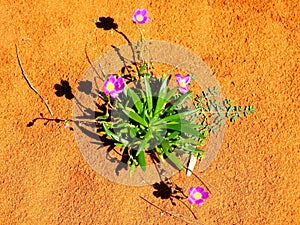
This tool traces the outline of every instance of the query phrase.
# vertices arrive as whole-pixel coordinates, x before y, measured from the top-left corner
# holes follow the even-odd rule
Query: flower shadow
[[[157,183],[153,184],[153,189],[154,187],[155,191],[153,191],[153,195],[157,198],[166,199],[170,199],[171,203],[175,206],[176,204],[174,201],[174,199],[176,199],[180,200],[186,198],[186,197],[182,188],[181,188],[167,179],[166,181],[162,181],[159,183]]]
[[[56,96],[60,97],[65,96],[66,99],[70,100],[74,98],[74,94],[72,93],[72,89],[68,81],[64,80],[61,80],[60,84],[55,84],[54,87]]]
[[[110,17],[101,17],[97,20],[94,20],[96,27],[104,30],[113,30],[111,29],[116,30],[118,28],[118,24],[114,22],[114,19]]]

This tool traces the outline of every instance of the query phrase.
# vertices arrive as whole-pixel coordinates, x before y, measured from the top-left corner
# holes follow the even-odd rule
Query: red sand
[[[85,47],[92,62],[113,46],[125,45],[126,41],[118,33],[97,29],[91,20],[103,16],[113,17],[121,30],[133,41],[138,40],[139,35],[131,21],[131,16],[136,8],[147,8],[152,21],[144,26],[146,39],[163,40],[179,44],[191,50],[202,58],[216,75],[225,97],[233,100],[235,104],[256,105],[257,113],[234,124],[228,123],[222,148],[211,166],[201,175],[218,190],[202,207],[195,207],[194,211],[199,220],[196,224],[273,224],[299,224],[300,219],[299,144],[299,115],[300,7],[297,1],[201,1],[192,0],[187,3],[183,0],[133,1],[118,0],[114,1],[59,1],[55,0],[49,1],[2,0],[0,13],[1,51],[0,103],[1,109],[0,131],[1,161],[0,172],[0,224],[187,224],[182,221],[163,213],[140,198],[142,196],[166,210],[192,219],[192,214],[179,202],[174,207],[169,200],[161,200],[153,196],[153,186],[131,187],[110,182],[92,170],[83,158],[77,146],[72,131],[63,128],[62,124],[51,122],[44,126],[45,121],[39,120],[31,127],[25,126],[41,113],[51,118],[69,118],[73,101],[55,95],[54,85],[67,79],[74,92],[83,74],[90,66],[85,54]],[[19,46],[19,53],[25,70],[32,83],[48,101],[54,112],[54,117],[50,116],[45,106],[24,80],[17,62],[15,44]],[[199,184],[196,178],[186,178],[185,173],[179,173],[171,180],[181,187],[186,187]]]

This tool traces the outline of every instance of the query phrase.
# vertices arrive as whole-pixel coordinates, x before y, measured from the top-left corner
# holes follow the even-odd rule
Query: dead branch
[[[18,59],[18,63],[20,67],[22,74],[30,88],[40,97],[46,106],[52,117],[53,115],[53,113],[50,107],[47,102],[43,97],[31,83],[26,74],[23,68],[22,63],[20,59],[18,51],[18,47],[16,43],[15,45],[17,58]]]

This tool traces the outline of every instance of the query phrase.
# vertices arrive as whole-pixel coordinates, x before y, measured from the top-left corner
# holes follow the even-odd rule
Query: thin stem
[[[197,216],[195,214],[189,206],[184,202],[180,199],[176,199],[179,201],[183,204],[184,204],[185,207],[188,208],[191,213],[196,220],[198,220]]]
[[[26,74],[24,69],[23,68],[21,60],[19,56],[18,49],[18,48],[17,44],[15,44],[17,59],[18,59],[18,63],[20,67],[22,74],[30,88],[40,97],[46,106],[52,117],[53,115],[53,113],[50,107],[47,102],[43,97],[31,83]]]
[[[141,28],[139,27],[137,23],[135,23],[135,24],[138,29],[141,36],[141,41],[144,42],[145,40],[145,38]]]
[[[140,56],[141,56],[143,63],[144,65],[145,61],[143,54],[144,49],[143,46],[144,48],[144,43],[145,39],[142,29],[139,27],[137,23],[134,23],[136,26],[140,34],[141,46]]]
[[[179,219],[189,224],[198,224],[199,224],[198,220],[197,223],[194,221],[195,222],[191,221],[190,221],[185,218],[183,218],[183,216],[175,214],[172,213],[168,211],[163,209],[155,204],[151,202],[145,198],[141,196],[138,196],[142,199],[154,207],[160,210],[177,219]]]
[[[187,168],[184,168],[188,170],[201,182],[209,192],[209,193],[213,194],[212,193],[210,189],[207,184],[209,184],[209,186],[211,186],[215,191],[220,192],[212,185],[208,183],[210,182],[207,182],[204,178],[200,178],[200,176],[199,176],[195,173]]]

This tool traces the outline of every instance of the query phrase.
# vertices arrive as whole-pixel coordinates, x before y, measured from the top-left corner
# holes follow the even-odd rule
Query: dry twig
[[[19,65],[21,70],[22,74],[30,88],[40,97],[46,106],[52,117],[53,115],[53,113],[50,107],[47,103],[47,102],[43,97],[31,83],[26,74],[23,68],[22,63],[20,59],[18,51],[18,47],[16,43],[15,45],[16,51],[18,62]]]
[[[181,215],[174,214],[170,212],[165,210],[151,202],[145,198],[141,196],[138,196],[142,199],[151,205],[160,210],[177,219],[179,219],[185,222],[186,223],[191,224],[205,225],[202,223],[199,224],[199,223],[198,219],[197,221],[191,221],[185,218]]]

